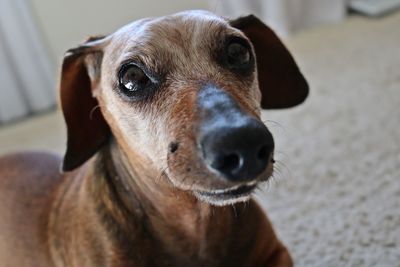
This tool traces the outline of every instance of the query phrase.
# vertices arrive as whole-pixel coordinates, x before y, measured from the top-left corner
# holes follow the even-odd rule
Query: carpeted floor
[[[291,40],[289,44],[311,85],[311,95],[307,102],[295,109],[278,111],[265,111],[264,118],[277,139],[277,158],[282,164],[278,166],[276,177],[260,195],[281,237],[291,250],[297,266],[303,267],[316,266],[330,267],[361,266],[400,267],[400,13],[377,20],[372,20],[356,17],[340,25],[321,28],[300,34]]]
[[[328,267],[357,266],[400,267],[400,13],[380,19],[374,20],[355,17],[341,24],[308,31],[293,37],[288,43],[311,85],[311,95],[304,105],[291,110],[265,111],[264,118],[276,138],[278,166],[274,179],[258,194],[282,240],[289,246],[298,267]],[[62,152],[65,138],[62,123],[58,114],[49,114],[24,123],[0,128],[0,153],[21,149],[47,149]]]

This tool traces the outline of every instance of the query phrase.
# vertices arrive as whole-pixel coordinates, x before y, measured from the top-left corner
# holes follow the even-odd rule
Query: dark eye
[[[239,39],[234,39],[230,41],[226,47],[226,62],[230,68],[241,69],[250,67],[251,60],[251,56],[250,47],[245,40]]]
[[[142,95],[147,87],[153,84],[151,80],[147,75],[140,67],[134,64],[127,64],[122,67],[119,73],[119,86],[123,93],[129,96],[133,96]]]

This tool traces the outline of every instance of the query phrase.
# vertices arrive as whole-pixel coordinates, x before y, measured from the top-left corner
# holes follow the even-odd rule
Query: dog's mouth
[[[249,183],[245,184],[226,189],[222,189],[206,191],[194,191],[194,193],[199,199],[207,202],[217,206],[222,206],[246,201],[250,199],[251,195],[257,187],[257,182],[256,181]]]

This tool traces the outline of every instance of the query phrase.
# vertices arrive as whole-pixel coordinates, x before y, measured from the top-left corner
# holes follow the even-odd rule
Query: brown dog
[[[308,86],[290,54],[272,31],[253,15],[230,21],[204,11],[189,11],[165,17],[139,20],[106,37],[91,39],[82,45],[67,52],[62,66],[61,87],[61,103],[68,130],[68,143],[63,165],[64,174],[59,174],[60,159],[51,155],[36,153],[15,154],[0,159],[0,267],[72,267],[202,266],[292,266],[292,261],[286,249],[277,238],[267,218],[250,196],[259,183],[268,179],[272,172],[274,143],[271,135],[260,119],[260,108],[284,108],[300,104],[307,96]]]

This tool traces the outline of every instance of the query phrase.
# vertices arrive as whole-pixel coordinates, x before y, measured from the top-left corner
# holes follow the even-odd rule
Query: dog
[[[302,103],[308,95],[308,85],[291,55],[272,30],[252,15],[229,20],[205,11],[187,11],[167,16],[138,20],[107,36],[93,37],[77,47],[67,51],[61,68],[60,89],[61,105],[67,128],[67,149],[63,159],[46,153],[32,152],[3,156],[0,161],[0,266],[5,267],[62,267],[221,266],[293,266],[289,252],[276,236],[268,219],[251,196],[252,192],[272,175],[274,143],[272,135],[260,119],[261,109],[288,108]]]

